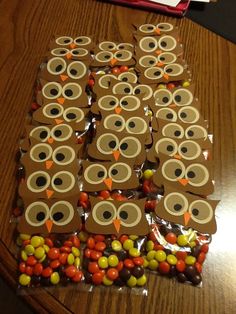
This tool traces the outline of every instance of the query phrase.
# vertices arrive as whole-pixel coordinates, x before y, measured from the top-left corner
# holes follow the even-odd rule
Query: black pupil
[[[117,103],[113,100],[108,103],[112,106],[113,106]]]
[[[156,62],[154,60],[150,60],[149,63],[150,64],[154,64]]]
[[[98,178],[102,178],[104,175],[104,171],[99,171],[97,174]]]
[[[117,55],[118,58],[122,57],[122,54],[120,53],[118,54]]]
[[[65,159],[65,155],[61,153],[57,153],[56,155],[56,159],[59,161],[63,161]]]
[[[109,55],[105,55],[104,57],[105,59],[109,59],[111,57]]]
[[[116,121],[115,123],[116,124],[114,125],[118,127],[122,125],[122,122],[120,121]]]
[[[127,79],[129,78],[125,77],[121,79],[123,80],[121,81],[127,82],[129,80]]]
[[[130,88],[125,88],[124,91],[125,93],[129,93],[130,92]]]
[[[56,108],[54,108],[50,110],[50,113],[53,115],[57,115],[59,112],[60,111]]]
[[[57,72],[61,71],[63,67],[61,66],[63,65],[57,65],[55,69],[56,73]]]
[[[181,132],[180,134],[180,131],[175,131],[174,134],[176,136],[180,136]]]
[[[81,43],[83,40],[80,38],[79,37],[76,41],[77,43]]]
[[[187,153],[187,148],[186,147],[182,147],[181,150],[183,153]]]
[[[119,46],[120,49],[124,49],[126,47],[122,46]]]
[[[57,177],[54,181],[54,184],[57,185],[61,185],[63,183],[62,179],[58,178]]]
[[[109,49],[113,49],[114,48],[113,45],[109,45],[108,47]]]
[[[71,97],[73,95],[73,91],[71,89],[67,89],[65,92],[65,95],[69,97]]]
[[[140,94],[141,90],[140,92],[140,89],[136,89],[135,92],[135,94]]]
[[[158,26],[159,29],[164,29],[164,26]]]
[[[180,117],[182,118],[186,118],[187,116],[188,115],[184,112],[181,112]]]
[[[61,54],[65,54],[67,52],[65,50],[61,50],[60,53]]]
[[[43,212],[39,212],[36,216],[37,221],[43,221],[45,218],[45,213]]]
[[[71,41],[69,39],[65,39],[64,42],[65,43],[69,43]]]
[[[152,41],[150,44],[149,42],[149,47],[152,48],[156,47],[155,46],[155,45]]]
[[[46,158],[46,153],[42,152],[40,154],[39,152],[39,156],[38,154],[40,160],[42,160]]]
[[[161,44],[162,47],[166,47],[167,45],[168,44],[164,41],[162,41]]]
[[[54,96],[56,96],[58,93],[57,89],[52,88],[50,91],[50,94]]]
[[[123,101],[120,103],[124,106],[127,106],[128,104],[128,102],[127,101]]]
[[[175,98],[176,103],[177,102],[181,102],[181,96],[180,95],[176,95]]]
[[[165,71],[168,73],[174,72],[173,71],[173,69],[170,68]]]
[[[162,61],[165,61],[165,57],[160,57],[161,62]]]
[[[109,146],[112,150],[113,149],[116,147],[116,142],[113,140],[109,142]]]
[[[163,97],[162,101],[164,102],[162,103],[168,103],[169,99],[168,97]]]
[[[172,152],[173,150],[173,146],[172,145],[168,145],[167,147],[167,151]]]
[[[122,143],[120,147],[122,151],[123,150],[126,150],[128,148],[128,144],[126,143]]]
[[[74,51],[73,52],[74,55],[78,55],[79,53],[80,52],[76,50]]]
[[[130,122],[129,125],[130,128],[134,128],[135,127],[135,123],[134,122]]]
[[[172,113],[168,113],[166,116],[167,119],[172,119],[173,118],[173,114]]]
[[[62,212],[56,212],[58,213],[54,213],[53,216],[53,220],[57,221],[61,221],[59,220],[63,219],[64,215]]]
[[[65,115],[67,116],[66,117],[71,120],[76,118],[76,114],[74,113],[69,113]]]
[[[54,133],[54,134],[56,137],[60,137],[62,134],[61,130],[56,130]]]
[[[45,185],[47,181],[45,177],[41,176],[39,176],[36,180],[36,184],[39,188],[40,187]]]
[[[162,73],[159,71],[158,71],[154,72],[155,77],[156,76],[158,76]]]
[[[111,171],[112,175],[117,175],[118,174],[118,170],[116,169],[114,169]]]
[[[200,211],[196,208],[195,207],[192,211],[192,213],[194,216],[198,216],[199,212]]]
[[[128,213],[125,211],[121,211],[119,215],[122,219],[126,220],[128,217]]]
[[[189,129],[188,134],[191,138],[194,134],[194,132],[190,130]]]
[[[109,219],[112,215],[110,212],[106,211],[103,213],[104,220],[105,219]]]
[[[188,177],[190,178],[194,178],[196,176],[194,172],[193,171],[189,171],[187,174]]]
[[[48,133],[47,131],[41,131],[39,135],[39,136],[41,139],[45,139],[47,137]]]
[[[176,211],[180,211],[182,209],[182,205],[178,204],[175,204],[174,207],[175,212]]]
[[[153,30],[153,27],[152,26],[148,26],[147,29],[149,30]]]
[[[76,69],[71,69],[70,72],[72,75],[76,75],[78,73]]]
[[[178,169],[175,170],[175,176],[178,177],[181,175],[182,171],[182,170],[178,168]]]

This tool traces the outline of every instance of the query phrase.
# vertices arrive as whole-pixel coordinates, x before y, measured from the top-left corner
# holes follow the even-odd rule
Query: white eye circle
[[[50,59],[47,64],[47,70],[50,74],[55,75],[59,75],[65,72],[67,66],[65,60],[63,58],[57,57],[53,57],[55,58]]]
[[[147,68],[155,66],[157,63],[157,58],[155,56],[149,55],[151,56],[142,56],[138,61],[139,64],[143,67]]]
[[[178,149],[179,155],[183,158],[187,160],[192,160],[197,158],[201,155],[202,151],[202,150],[199,144],[194,141],[190,140],[185,140],[187,141],[184,141],[180,144]]]
[[[109,51],[100,51],[102,52],[98,52],[95,56],[95,59],[99,62],[107,63],[108,62],[113,58],[113,53],[112,53]]]
[[[51,182],[52,188],[56,191],[60,193],[65,193],[69,191],[74,187],[75,183],[75,178],[72,173],[71,173],[67,171],[59,171],[53,176]]]
[[[63,97],[69,100],[73,100],[77,99],[81,96],[82,92],[82,90],[81,86],[77,83],[68,83],[63,87],[62,92]]]
[[[213,210],[209,203],[203,200],[196,200],[191,203],[189,207],[189,211],[191,215],[191,219],[196,222],[200,224],[204,224],[209,222],[213,217]]]
[[[58,147],[53,151],[52,158],[55,163],[59,165],[66,165],[70,164],[74,161],[75,161],[76,156],[75,152],[73,148],[69,146],[64,145]]]
[[[191,126],[190,126],[186,129],[185,134],[187,139],[202,139],[206,140],[208,136],[207,131],[206,129],[199,125],[193,125]]]
[[[180,64],[174,63],[170,63],[172,64],[169,64],[164,67],[164,72],[168,75],[173,76],[175,76],[173,77],[178,76],[184,72],[184,68]]]
[[[173,101],[172,94],[168,89],[159,89],[154,92],[155,105],[156,104],[157,106],[161,106],[165,107],[169,106],[172,102]]]
[[[162,68],[158,67],[154,66],[156,67],[147,68],[144,72],[144,76],[149,79],[151,80],[155,80],[159,79],[163,77],[164,73]]]
[[[162,108],[158,110],[157,109],[156,116],[157,118],[173,122],[176,122],[177,120],[177,115],[175,111],[173,109],[169,108]]]
[[[148,85],[142,84],[137,85],[134,89],[133,92],[134,95],[138,95],[142,94],[142,100],[144,101],[152,97],[153,93],[153,92],[152,88]]]
[[[176,90],[173,94],[173,99],[174,103],[178,106],[186,106],[190,105],[193,101],[193,94],[188,90],[183,88]]]
[[[70,50],[66,48],[56,48],[52,50],[51,49],[51,53],[52,55],[60,57],[61,56],[65,56],[68,52],[69,54]]]
[[[74,40],[70,37],[66,36],[61,36],[63,37],[59,37],[56,39],[56,43],[59,45],[68,45],[72,43],[73,41]]]
[[[199,120],[200,116],[200,115],[199,111],[195,108],[191,106],[187,107],[184,107],[179,110],[178,115],[179,118],[182,122],[187,123],[195,123]]]
[[[188,209],[188,201],[186,197],[182,194],[180,193],[175,192],[168,194],[164,199],[164,206],[166,211],[170,214],[176,216],[182,216]]]
[[[104,133],[106,134],[102,134],[97,140],[97,144],[96,146],[100,153],[107,155],[110,155],[112,152],[117,150],[119,145],[119,141],[117,137],[114,134],[110,133]]]
[[[93,165],[89,165],[84,171],[84,177],[87,182],[94,185],[95,184],[97,184],[102,183],[107,176],[107,171],[105,167],[101,164],[91,164]]]
[[[74,43],[80,46],[83,46],[88,45],[92,42],[91,38],[90,38],[86,36],[80,36],[74,39]]]
[[[27,182],[27,186],[29,190],[35,193],[38,193],[43,191],[47,189],[50,184],[50,177],[48,173],[44,171],[38,171],[34,172],[28,177]]]
[[[39,162],[43,162],[47,160],[51,157],[53,151],[51,146],[48,144],[40,143],[33,146],[30,151],[30,158],[34,161],[38,163]]]
[[[119,217],[122,226],[129,227],[129,228],[137,225],[140,221],[142,216],[140,208],[135,204],[129,203],[128,202],[126,203],[121,205],[118,210],[117,213],[117,217]]]
[[[54,99],[58,98],[61,94],[62,90],[62,87],[59,83],[55,82],[48,82],[43,86],[42,93],[45,98],[50,99]]]
[[[168,32],[172,31],[174,27],[173,26],[172,24],[168,23],[158,23],[156,27],[162,31],[164,32]]]
[[[94,220],[94,221],[100,225],[105,226],[111,224],[116,217],[116,213],[117,214],[115,205],[111,202],[106,201],[103,201],[96,203],[92,210],[92,213],[91,213]]]
[[[109,178],[112,178],[112,182],[113,181],[117,183],[121,183],[125,182],[130,179],[132,172],[132,171],[129,165],[125,163],[121,162],[117,162],[109,168],[108,174]]]
[[[171,51],[175,49],[177,45],[177,43],[174,37],[167,35],[166,36],[162,36],[159,41],[158,44],[161,50],[166,51]]]
[[[45,222],[45,221],[49,219],[49,210],[48,205],[40,201],[38,201],[30,204],[25,211],[25,218],[28,224],[32,226],[37,227],[42,226]]]
[[[180,161],[175,159],[176,160],[171,160],[171,159],[164,162],[161,170],[162,174],[167,180],[175,182],[184,177],[185,173],[185,168],[184,164]]]
[[[72,205],[69,202],[65,201],[59,201],[57,202],[51,206],[50,211],[50,218],[53,222],[55,225],[62,226],[66,225],[73,219],[75,210],[74,209]]]
[[[204,185],[208,182],[209,178],[209,174],[208,169],[204,166],[200,164],[196,163],[194,163],[187,167],[185,173],[186,178],[188,178],[189,182],[189,184],[195,187],[200,187]]]
[[[149,36],[151,37],[144,37],[140,40],[139,45],[140,49],[145,52],[155,52],[153,51],[157,50],[158,45],[157,41],[155,37],[153,37]]]
[[[162,138],[156,142],[155,146],[155,150],[157,154],[160,153],[162,153],[169,156],[172,156],[176,155],[178,148],[176,143],[173,139],[169,138]]]

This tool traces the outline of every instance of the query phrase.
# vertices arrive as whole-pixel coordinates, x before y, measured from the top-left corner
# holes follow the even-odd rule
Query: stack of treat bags
[[[94,285],[144,287],[147,281],[146,274],[148,270],[158,274],[174,277],[179,281],[200,285],[202,280],[201,272],[212,234],[216,232],[215,209],[218,202],[206,199],[214,190],[211,171],[212,136],[208,135],[206,122],[199,112],[200,105],[195,96],[190,72],[183,58],[183,49],[177,28],[167,22],[156,25],[148,24],[136,26],[134,33],[134,44],[103,41],[95,45],[92,38],[87,36],[78,36],[74,39],[68,36],[57,36],[51,41],[49,50],[39,70],[35,99],[28,116],[24,135],[20,144],[21,157],[19,170],[18,207],[14,212],[18,215],[19,277],[20,286],[30,287],[64,285],[70,282],[83,282]]]

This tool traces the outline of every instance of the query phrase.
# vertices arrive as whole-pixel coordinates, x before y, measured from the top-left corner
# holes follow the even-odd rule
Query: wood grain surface
[[[127,313],[131,314],[146,313],[213,313],[236,313],[236,247],[235,243],[236,203],[236,108],[235,104],[236,94],[236,46],[186,19],[176,19],[160,15],[107,4],[99,1],[90,0],[3,0],[0,3],[0,115],[1,119],[0,136],[0,236],[0,273],[12,286],[16,287],[16,272],[17,266],[14,243],[14,224],[9,223],[17,183],[15,178],[16,166],[14,158],[18,148],[18,141],[23,131],[25,117],[32,100],[34,83],[39,65],[46,50],[50,39],[54,34],[69,35],[94,35],[95,40],[106,39],[118,41],[132,41],[132,23],[171,21],[180,27],[181,38],[185,48],[185,58],[191,67],[194,81],[196,85],[196,94],[200,100],[202,113],[209,122],[209,129],[214,135],[214,177],[216,181],[214,199],[220,198],[221,202],[217,209],[218,232],[213,238],[207,260],[204,265],[203,280],[203,288],[198,288],[181,284],[173,280],[150,275],[148,283],[148,296],[136,295],[131,292],[117,293],[109,289],[95,289],[93,293],[72,289],[58,289],[48,291],[43,289],[37,294],[22,296],[39,313]]]

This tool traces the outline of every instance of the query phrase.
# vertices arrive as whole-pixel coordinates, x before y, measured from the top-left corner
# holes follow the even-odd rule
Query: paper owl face
[[[51,82],[47,82],[42,80],[39,80],[42,86],[42,90],[37,93],[37,102],[41,107],[49,103],[54,102],[58,103],[62,105],[69,105],[77,107],[88,107],[88,98],[85,92],[86,82],[82,82],[80,83],[68,81],[59,83],[55,81]]]
[[[157,203],[155,210],[156,215],[160,217],[173,223],[180,224],[186,227],[192,228],[202,233],[214,234],[216,230],[215,209],[219,201],[209,200],[187,193],[173,189],[169,187],[165,189],[164,197]]]
[[[93,59],[89,52],[89,50],[82,48],[76,48],[72,49],[57,47],[59,46],[54,46],[47,54],[47,60],[50,60],[51,58],[58,57],[62,58],[65,60],[70,60],[81,61],[87,63],[88,61],[89,65]]]
[[[30,234],[34,234],[38,233],[42,234],[57,233],[69,233],[74,232],[81,229],[81,219],[78,213],[77,208],[77,197],[71,199],[70,198],[62,200],[57,199],[47,200],[39,200],[31,202],[28,200],[24,200],[25,210],[23,215],[20,219],[17,228],[20,233]]]
[[[136,165],[140,165],[145,161],[146,155],[144,141],[145,143],[145,135],[130,135],[122,133],[115,132],[102,128],[104,127],[99,126],[97,130],[96,135],[92,142],[88,147],[88,155],[93,158],[104,161],[108,160],[113,161],[120,161],[131,160]]]
[[[149,228],[144,212],[145,203],[145,199],[124,201],[126,202],[107,200],[101,200],[94,198],[90,197],[91,207],[91,212],[87,219],[85,223],[85,227],[87,231],[94,233],[101,234],[113,234],[117,235],[125,234],[129,235],[133,234],[138,235],[145,235],[149,232]]]
[[[182,159],[181,160],[171,157],[164,155],[160,153],[159,158],[160,163],[156,172],[153,177],[153,181],[157,186],[168,185],[168,184],[177,189],[182,191],[189,192],[199,195],[203,195],[206,196],[212,194],[214,190],[210,168],[209,161],[203,161],[199,162],[197,158],[195,161],[191,161]]]
[[[83,183],[83,191],[94,192],[109,189],[109,190],[118,189],[131,189],[139,187],[139,181],[137,176],[133,168],[134,163],[132,162],[105,162],[102,163],[85,161],[82,163],[83,169],[82,181]]]
[[[64,48],[69,50],[79,48],[83,48],[89,51],[92,51],[94,47],[94,45],[92,37],[86,36],[77,36],[74,38],[73,38],[69,36],[55,36],[55,38],[51,40],[50,46],[50,50],[58,48],[62,49]]]
[[[171,34],[174,30],[174,32],[176,31],[176,27],[173,25],[169,23],[165,23],[163,22],[161,23],[156,24],[158,25],[152,24],[150,24],[134,25],[136,29],[136,34],[142,36],[159,36],[165,34]]]

